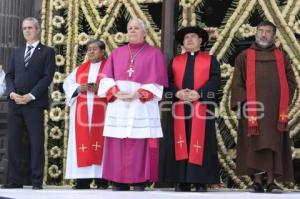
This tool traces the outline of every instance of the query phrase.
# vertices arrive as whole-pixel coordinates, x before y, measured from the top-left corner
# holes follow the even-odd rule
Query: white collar
[[[37,41],[32,44],[30,44],[26,43],[26,49],[28,46],[32,46],[34,50],[36,48],[40,41],[39,40]]]

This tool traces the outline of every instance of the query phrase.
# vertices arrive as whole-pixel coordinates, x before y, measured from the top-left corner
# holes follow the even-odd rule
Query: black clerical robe
[[[180,100],[175,97],[176,92],[181,89],[187,88],[197,90],[200,96],[199,102],[206,103],[205,135],[204,138],[203,155],[201,165],[193,163],[187,159],[178,160],[176,157],[176,153],[175,146],[177,142],[174,135],[174,132],[177,127],[174,124],[174,118],[171,111],[168,112],[166,118],[166,125],[164,129],[164,137],[161,143],[160,172],[160,181],[163,182],[186,183],[198,183],[213,184],[219,182],[218,174],[219,168],[218,164],[215,125],[214,113],[217,99],[216,95],[220,85],[220,67],[215,57],[210,56],[201,52],[197,52],[193,55],[187,52],[187,59],[181,63],[182,68],[174,67],[175,62],[174,62],[179,55],[173,59],[169,67],[169,86],[166,90],[165,100],[171,102],[172,106]],[[195,70],[195,64],[201,67],[201,63],[195,63],[195,61],[200,61],[199,56],[209,57],[208,80],[200,87],[195,88],[196,82],[195,78],[205,74],[195,74],[195,71],[201,72],[202,68]],[[192,123],[193,117],[185,119],[185,131],[188,154],[194,145],[190,147],[191,141]],[[178,73],[178,69],[184,72],[182,80],[182,85],[177,85],[174,74]],[[191,105],[184,105],[184,112],[185,116],[191,115]]]

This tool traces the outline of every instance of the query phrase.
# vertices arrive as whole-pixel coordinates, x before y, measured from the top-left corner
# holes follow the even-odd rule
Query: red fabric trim
[[[278,126],[277,126],[279,131],[283,131],[281,132],[287,131],[288,115],[288,110],[289,94],[289,90],[288,83],[286,75],[285,67],[284,62],[284,56],[282,52],[278,49],[275,49],[274,52],[276,59],[276,63],[279,76],[280,84],[280,102],[279,111]]]
[[[175,117],[174,118],[174,139],[176,160],[181,160],[188,159],[189,163],[197,164],[198,165],[202,165],[203,161],[204,145],[205,138],[206,116],[206,105],[198,101],[192,103],[192,126],[189,152],[189,156],[188,154],[186,138],[185,119],[184,106],[184,102],[179,102],[174,104]],[[194,89],[196,90],[202,87],[209,79],[210,72],[211,56],[201,52],[196,56],[195,64],[194,79]],[[174,82],[177,88],[182,89],[182,83],[186,65],[188,56],[187,57],[187,53],[177,56],[173,60],[172,66],[174,77]]]
[[[257,117],[256,107],[254,103],[248,103],[251,102],[256,102],[256,93],[255,72],[256,62],[255,64],[256,58],[255,53],[256,53],[254,49],[248,49],[247,52],[247,82],[246,80],[248,111],[248,135],[250,136],[255,135],[259,135]],[[283,132],[287,130],[288,114],[289,91],[284,62],[284,55],[278,48],[274,49],[274,53],[276,60],[276,65],[280,83],[280,101],[278,119],[278,130]]]
[[[158,181],[158,170],[159,160],[158,156],[159,146],[159,139],[155,138],[148,138],[149,149],[150,155],[150,168],[151,166],[150,173],[150,178],[151,182],[155,182]]]
[[[120,91],[118,87],[119,86],[115,86],[111,87],[106,93],[106,96],[107,102],[112,102],[116,100],[116,97],[114,95],[118,92]]]
[[[103,148],[103,125],[105,113],[106,105],[106,100],[95,95],[94,96],[94,104],[92,118],[92,125],[89,129],[88,122],[87,97],[87,92],[83,92],[78,95],[77,100],[75,118],[76,149],[77,159],[77,166],[80,167],[90,166],[94,164],[97,165],[101,165],[102,160]],[[88,83],[88,77],[90,66],[90,62],[87,62],[79,66],[76,75],[76,82],[79,84],[84,84]],[[106,60],[102,60],[102,63],[98,72],[98,76],[96,82],[99,84],[101,76],[101,71]]]
[[[247,102],[248,124],[248,136],[254,135],[258,135],[259,134],[257,126],[258,126],[257,122],[256,101],[256,93],[255,88],[256,82],[255,77],[255,65],[256,57],[255,50],[251,49],[248,49],[247,52],[247,70],[246,68],[247,76],[246,84],[247,90],[246,88]]]
[[[138,89],[138,90],[137,92],[142,96],[139,98],[142,103],[144,103],[153,99],[154,98],[154,94],[147,90],[143,89]]]

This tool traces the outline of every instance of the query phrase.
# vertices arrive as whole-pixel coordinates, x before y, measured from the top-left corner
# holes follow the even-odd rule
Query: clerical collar
[[[145,42],[140,42],[142,43],[134,43],[136,44],[130,43],[128,44],[130,48],[134,49],[138,49],[145,45]]]
[[[93,63],[91,62],[92,65],[96,65],[100,64],[101,60],[100,61]]]
[[[189,52],[187,53],[191,56],[194,56],[198,54],[199,52],[200,51],[197,51],[193,52]]]

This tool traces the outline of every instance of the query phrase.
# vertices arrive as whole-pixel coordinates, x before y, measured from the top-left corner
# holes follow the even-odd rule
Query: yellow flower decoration
[[[57,45],[65,44],[64,43],[65,37],[62,33],[58,33],[54,35],[53,38],[53,43]]]
[[[63,74],[59,72],[55,72],[54,75],[53,79],[53,83],[62,83],[63,81]]]
[[[116,43],[122,43],[126,41],[126,35],[123,33],[121,32],[119,32],[115,34],[114,39]]]
[[[58,158],[61,157],[62,153],[62,150],[57,146],[55,146],[51,148],[50,151],[50,157],[54,158]]]
[[[56,55],[55,59],[56,57],[56,65],[59,66],[63,66],[65,63],[65,58],[61,55]]]
[[[56,107],[55,108],[51,108],[50,111],[50,118],[52,121],[56,121],[57,122],[61,120],[62,118],[63,120],[63,115],[64,115],[62,110],[60,109],[62,108]]]
[[[57,165],[54,164],[52,165],[48,168],[48,173],[50,176],[50,177],[54,178],[58,178],[62,173],[61,169],[60,171]]]
[[[57,127],[59,126],[57,126],[53,127],[50,131],[50,135],[49,136],[53,139],[60,139],[63,135],[63,134],[60,128]]]
[[[239,32],[243,38],[247,38],[255,35],[256,31],[256,28],[251,26],[250,24],[244,24],[239,28]]]
[[[64,18],[60,16],[57,16],[56,14],[52,20],[52,25],[57,28],[61,28],[62,26],[65,22]]]
[[[53,3],[54,8],[55,10],[59,10],[67,7],[67,1],[63,0],[54,0]]]
[[[78,37],[78,41],[79,45],[86,45],[90,38],[90,36],[83,32],[79,34]]]
[[[221,70],[221,77],[225,78],[229,77],[232,73],[234,69],[230,64],[223,64],[220,66]]]
[[[60,102],[62,99],[62,93],[59,91],[55,91],[51,93],[51,97],[54,102]]]

